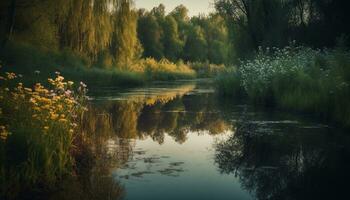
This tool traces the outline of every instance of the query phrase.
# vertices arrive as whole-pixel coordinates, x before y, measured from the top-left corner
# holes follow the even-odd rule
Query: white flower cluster
[[[241,83],[244,88],[247,92],[252,91],[260,93],[266,91],[270,85],[272,81],[272,79],[278,75],[284,75],[292,72],[303,71],[308,70],[309,66],[311,66],[318,55],[323,53],[319,50],[314,50],[310,48],[300,47],[291,47],[289,46],[282,49],[276,48],[273,47],[271,51],[268,47],[265,51],[260,48],[259,52],[255,59],[243,62],[242,63],[238,70],[238,72],[242,78]]]

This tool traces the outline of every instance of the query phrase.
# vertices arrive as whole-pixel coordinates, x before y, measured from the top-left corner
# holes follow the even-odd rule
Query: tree
[[[186,61],[202,62],[206,60],[207,56],[207,42],[205,39],[204,33],[203,29],[199,26],[195,26],[191,27],[188,33],[187,38],[184,49],[184,54],[183,56]]]
[[[161,42],[162,34],[162,30],[157,20],[157,18],[149,13],[146,13],[139,16],[137,32],[138,32],[138,37],[142,45],[144,50],[143,55],[143,57],[150,57],[160,60],[163,56],[163,45]]]
[[[163,40],[162,40],[164,48],[164,54],[166,58],[172,61],[176,61],[179,57],[181,52],[182,52],[183,44],[179,37],[178,30],[178,26],[176,20],[171,16],[167,16],[163,25]]]
[[[115,25],[115,29],[113,37],[112,50],[115,56],[115,62],[118,66],[122,68],[127,69],[130,64],[138,57],[141,51],[141,47],[137,35],[137,13],[131,9],[131,4],[130,0],[120,0],[120,5],[115,11],[114,15]]]
[[[172,11],[171,11],[169,15],[173,16],[176,21],[178,25],[179,31],[179,35],[182,41],[183,39],[183,41],[187,38],[185,38],[187,26],[190,19],[188,16],[188,12],[189,12],[187,8],[183,5],[179,5]]]

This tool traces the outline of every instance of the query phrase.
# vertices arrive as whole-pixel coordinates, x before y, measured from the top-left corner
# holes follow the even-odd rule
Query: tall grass
[[[191,79],[196,77],[196,74],[194,70],[193,70],[187,65],[181,62],[177,63],[173,63],[165,59],[158,61],[152,58],[145,58],[147,59],[142,59],[137,62],[132,66],[132,70],[138,72],[144,73],[147,79],[150,80],[165,80],[186,79]]]
[[[282,49],[272,48],[274,49],[260,50],[254,60],[242,62],[238,69],[217,77],[217,86],[220,92],[225,95],[238,96],[245,96],[257,104],[270,105],[292,110],[313,113],[325,119],[340,123],[350,127],[350,103],[348,100],[350,97],[350,52],[339,48],[332,50],[316,50],[304,47],[287,47]]]
[[[53,184],[63,176],[71,173],[74,165],[74,159],[72,156],[72,151],[74,146],[73,142],[78,133],[78,126],[81,116],[85,109],[84,104],[85,100],[86,86],[82,83],[74,88],[74,83],[70,81],[64,81],[64,78],[58,74],[55,79],[48,79],[48,89],[38,82],[33,87],[25,87],[21,80],[21,76],[7,72],[0,75],[0,143],[0,196],[4,195],[5,197],[10,198],[24,188],[40,183],[47,185]]]
[[[194,62],[192,63],[187,63],[191,68],[192,69],[196,72],[197,76],[197,77],[204,78],[209,78],[214,77],[223,72],[226,70],[225,65],[221,64],[222,65],[213,64],[206,62],[203,63],[199,62]]]

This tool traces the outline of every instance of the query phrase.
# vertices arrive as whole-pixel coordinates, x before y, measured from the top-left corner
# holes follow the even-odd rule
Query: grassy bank
[[[244,62],[236,69],[231,70],[218,76],[216,82],[219,92],[225,96],[248,97],[253,103],[261,105],[275,106],[286,109],[303,112],[313,113],[325,120],[334,122],[350,127],[350,102],[348,101],[350,97],[350,52],[340,48],[332,50],[314,50],[310,48],[302,47],[287,47],[283,49],[269,49],[259,52],[255,59]]]
[[[157,61],[153,59],[140,59],[127,66],[105,66],[99,63],[91,63],[90,59],[83,56],[79,56],[68,50],[61,51],[57,51],[46,49],[41,49],[28,44],[8,43],[5,48],[0,49],[0,59],[6,70],[15,72],[24,75],[24,77],[30,77],[25,82],[33,83],[44,80],[51,74],[57,71],[64,75],[67,79],[78,81],[82,81],[91,86],[133,86],[142,85],[155,80],[166,80],[191,79],[196,77],[196,72],[187,65],[180,63],[175,64],[165,60]]]

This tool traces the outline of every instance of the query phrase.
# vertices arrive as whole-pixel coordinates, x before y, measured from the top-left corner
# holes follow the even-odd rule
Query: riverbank
[[[287,47],[283,49],[268,49],[265,51],[260,51],[254,59],[243,62],[237,69],[232,69],[218,76],[216,80],[216,86],[221,95],[242,98],[246,97],[253,103],[257,105],[271,106],[294,111],[312,113],[316,116],[326,121],[334,122],[346,127],[350,127],[350,104],[348,100],[350,97],[350,52],[340,48],[332,50],[316,50],[304,47]]]
[[[197,72],[182,62],[177,63],[173,63],[167,60],[163,60],[157,61],[153,59],[139,59],[127,66],[111,66],[105,63],[91,63],[90,59],[78,55],[68,50],[58,51],[43,49],[27,44],[8,43],[0,52],[0,57],[2,64],[6,71],[15,72],[22,75],[25,82],[32,83],[44,81],[55,72],[59,72],[68,79],[78,82],[82,81],[88,85],[93,87],[102,86],[125,86],[129,87],[143,85],[152,81],[167,80],[192,79],[196,77]]]

